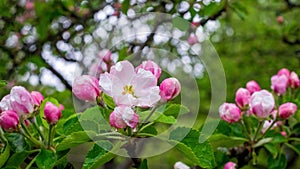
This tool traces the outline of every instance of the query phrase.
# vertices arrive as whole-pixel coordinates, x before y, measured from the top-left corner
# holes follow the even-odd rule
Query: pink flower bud
[[[0,126],[5,130],[9,130],[13,129],[12,130],[16,129],[17,126],[19,122],[19,118],[17,113],[15,111],[11,110],[7,110],[3,112],[0,115]]]
[[[252,80],[253,81],[249,81],[246,85],[247,90],[249,91],[251,95],[255,92],[262,90],[261,89],[259,85],[256,81]]]
[[[220,116],[222,119],[223,120],[229,123],[231,123],[239,121],[241,118],[241,112],[240,110],[235,104],[231,103],[223,103],[219,108],[219,112]]]
[[[288,77],[285,75],[274,75],[273,77],[272,75],[271,82],[271,88],[277,95],[281,95],[286,93],[286,90],[288,86]]]
[[[281,76],[279,75],[285,75],[287,77],[291,76],[290,75],[290,71],[288,69],[284,68],[283,68],[279,70],[277,74],[277,75]]]
[[[43,95],[39,92],[37,91],[33,91],[32,90],[31,95],[34,101],[34,104],[39,106],[44,99]]]
[[[56,124],[61,117],[62,115],[62,113],[59,107],[58,107],[52,103],[51,102],[47,102],[45,105],[44,110],[44,114],[45,118],[49,124],[54,125]]]
[[[286,119],[293,115],[297,110],[297,105],[293,103],[287,102],[289,103],[285,103],[279,106],[278,110],[279,114],[280,117]]]
[[[276,19],[279,24],[283,24],[284,23],[284,19],[283,16],[278,16]]]
[[[101,50],[98,54],[98,57],[102,60],[107,63],[112,62],[112,57],[111,59],[112,52],[111,51],[107,49],[105,49]]]
[[[110,118],[110,125],[114,127],[119,129],[120,128],[125,128],[128,126],[132,128],[135,128],[138,123],[138,115],[130,108],[132,107],[122,106],[117,106],[119,107],[115,107],[114,111],[111,113]]]
[[[137,73],[140,70],[138,69],[143,69],[147,71],[149,71],[155,76],[157,77],[155,78],[159,79],[160,76],[162,71],[161,72],[161,68],[154,62],[149,60],[147,61],[143,61],[142,64],[141,64],[135,69]]]
[[[87,101],[96,101],[96,97],[99,96],[100,96],[100,89],[98,85],[98,81],[95,77],[88,75],[82,75],[82,76],[75,78],[73,85],[72,91],[75,96],[82,100]]]
[[[275,103],[274,98],[272,94],[266,90],[263,90],[253,93],[250,99],[250,108],[254,115],[255,114],[257,117],[261,118],[265,118],[272,114],[273,108],[274,110]]]
[[[295,88],[295,89],[299,87],[300,85],[300,81],[298,76],[295,72],[291,72],[289,79],[289,84],[291,88]]]
[[[250,98],[251,97],[250,93],[247,89],[243,88],[239,88],[236,93],[235,100],[237,104],[240,108],[244,108],[249,104]]]
[[[233,162],[228,162],[224,165],[224,169],[236,169],[236,164]]]
[[[196,35],[194,34],[190,34],[190,35],[187,41],[189,45],[193,45],[197,43],[198,43],[198,39]]]
[[[287,137],[287,133],[284,131],[282,131],[281,134],[282,136]]]
[[[11,109],[10,98],[10,94],[9,94],[5,96],[4,96],[1,101],[0,104],[0,112],[2,112],[6,110],[11,110],[12,108]]]
[[[168,78],[164,80],[163,80],[160,85],[160,92],[161,100],[164,101],[168,101],[173,99],[177,96],[178,96],[181,90],[181,86],[179,81],[175,78]]]
[[[190,167],[183,163],[179,161],[174,164],[174,169],[190,169]]]
[[[34,3],[29,1],[27,1],[25,5],[25,8],[28,10],[33,10],[34,8]]]
[[[32,113],[34,110],[34,101],[31,95],[24,87],[20,86],[16,86],[12,88],[10,94],[10,102],[12,110],[16,111],[20,117],[24,115]]]

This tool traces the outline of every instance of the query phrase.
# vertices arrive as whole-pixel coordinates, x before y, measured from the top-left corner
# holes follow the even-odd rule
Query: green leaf
[[[171,132],[170,135],[169,139],[171,140],[167,141],[172,145],[176,145],[175,147],[183,153],[193,162],[203,168],[212,168],[216,165],[213,151],[212,147],[207,141],[202,143],[199,143],[199,137],[200,135],[199,131],[194,130],[189,128],[179,127]]]
[[[158,122],[168,124],[172,124],[176,123],[177,120],[172,116],[167,116],[158,111],[155,111],[152,115],[148,120],[149,123],[149,121],[152,122]],[[150,113],[150,110],[146,110],[148,111],[138,112],[137,113],[139,116],[139,121],[143,122],[143,120],[144,122]]]
[[[211,136],[210,136],[208,140],[211,144],[214,149],[217,149],[219,147],[224,147],[229,148],[241,145],[248,141],[247,139],[239,137],[228,136],[221,134],[215,134]]]
[[[83,131],[83,130],[78,118],[80,118],[76,115],[72,115],[74,116],[70,116],[70,118],[66,120],[64,124],[63,125],[63,134],[65,135],[69,135],[74,132],[76,132]]]
[[[50,150],[48,150],[42,149],[40,153],[37,155],[36,159],[36,163],[39,169],[52,169],[56,161],[56,156],[54,152]]]
[[[286,168],[287,164],[287,162],[286,158],[284,154],[280,154],[277,158],[273,158],[272,156],[269,156],[268,161],[268,168],[271,169],[277,169]]]
[[[267,143],[271,142],[273,139],[274,138],[264,138],[260,140],[252,147],[256,148],[262,146]]]
[[[6,145],[4,150],[5,151],[1,152],[0,157],[0,168],[3,166],[8,159],[10,155],[10,146],[8,145]]]
[[[115,104],[112,97],[111,97],[107,95],[103,92],[102,97],[102,98],[104,102],[109,108],[113,110],[115,108]]]
[[[27,143],[22,135],[17,133],[5,133],[5,137],[6,137],[10,146],[12,150],[13,151],[17,153],[20,152],[27,150],[31,149],[30,148],[29,144]]]
[[[171,104],[169,105],[168,105],[166,109],[165,109],[163,113],[168,116],[174,116],[175,118],[179,115],[177,114],[185,114],[189,112],[189,110],[186,106],[179,104]]]
[[[3,87],[7,85],[7,81],[3,80],[0,80],[0,87]]]
[[[95,169],[109,161],[117,155],[107,152],[112,149],[113,146],[112,145],[109,141],[97,141],[92,148],[87,154],[83,165],[83,169],[91,169],[95,168]]]
[[[243,6],[242,6],[240,2],[234,2],[230,4],[231,9],[241,18],[239,19],[245,20],[247,13],[247,9]]]
[[[268,143],[263,146],[272,154],[273,158],[276,158],[278,154],[278,151],[276,147],[273,143]]]
[[[72,133],[63,139],[57,146],[56,150],[59,151],[65,150],[76,146],[82,144],[91,140],[90,136],[91,137],[93,137],[97,134],[95,132],[89,131],[80,131]]]
[[[22,151],[24,152],[16,153],[12,155],[11,156],[7,162],[5,166],[8,167],[19,167],[24,161],[26,159],[30,153],[27,151]]]
[[[149,133],[147,134],[157,135],[157,131],[155,127],[151,125],[152,126],[148,126],[139,132],[140,133]]]
[[[182,31],[188,31],[189,29],[189,27],[190,23],[182,18],[180,17],[177,17],[173,18],[172,22],[173,26],[177,28]]]
[[[61,165],[65,166],[67,163],[67,156],[70,150],[68,149],[66,150],[56,152],[57,158],[55,165],[55,166],[60,165]]]
[[[144,159],[141,164],[138,168],[139,169],[148,169],[147,163],[147,159]]]
[[[273,138],[272,143],[276,144],[280,143],[284,143],[287,142],[287,138],[282,135],[282,134],[272,130],[269,130],[265,135],[266,138]]]
[[[130,0],[124,0],[122,4],[121,11],[126,15],[128,10],[130,6]]]

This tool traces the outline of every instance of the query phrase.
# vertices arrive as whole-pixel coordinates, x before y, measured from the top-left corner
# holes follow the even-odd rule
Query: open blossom
[[[286,93],[286,90],[288,86],[288,80],[289,80],[287,76],[285,75],[274,75],[273,77],[272,75],[271,82],[271,88],[276,94],[281,95]]]
[[[236,163],[232,162],[228,162],[224,165],[224,169],[236,169]]]
[[[23,116],[23,115],[32,113],[34,110],[34,101],[31,95],[24,87],[20,86],[16,86],[12,88],[10,94],[10,102],[12,110],[13,110],[17,112],[19,116]]]
[[[174,169],[190,169],[190,167],[183,163],[179,161],[174,164]]]
[[[80,99],[86,101],[95,101],[97,96],[100,96],[100,89],[98,85],[98,81],[95,77],[88,75],[82,75],[82,76],[75,78],[72,89],[73,94]]]
[[[300,81],[298,76],[295,72],[291,72],[289,79],[289,84],[291,88],[298,88],[300,85]]]
[[[173,78],[168,78],[162,81],[160,85],[160,92],[161,100],[164,101],[168,101],[173,99],[178,96],[181,90],[181,86],[179,81],[175,78],[171,77]]]
[[[287,102],[289,103],[285,103],[279,106],[278,110],[279,114],[280,117],[285,119],[288,118],[294,114],[297,110],[297,105],[293,103]]]
[[[262,90],[261,89],[259,85],[256,81],[252,80],[253,81],[249,81],[246,85],[247,90],[249,91],[251,95],[255,92]]]
[[[61,117],[62,115],[61,109],[62,108],[58,107],[52,103],[51,102],[47,102],[45,105],[44,110],[44,114],[45,118],[49,124],[53,125],[56,124]]]
[[[251,96],[250,93],[247,89],[243,88],[239,88],[236,93],[235,100],[237,104],[240,108],[245,108],[245,105],[246,107],[249,103],[250,99]]]
[[[37,91],[33,91],[32,90],[31,95],[34,101],[35,105],[40,105],[41,103],[44,99],[43,95],[39,92]]]
[[[110,118],[110,125],[116,128],[125,128],[128,126],[132,128],[135,128],[138,123],[138,115],[133,111],[131,107],[123,106],[117,106],[119,107],[115,107],[114,111],[111,113]]]
[[[155,76],[149,71],[143,69],[139,69],[136,73],[133,66],[129,61],[122,61],[111,67],[110,73],[105,73],[100,75],[99,85],[106,94],[112,97],[114,101],[117,105],[132,106],[151,107],[157,103],[160,99],[159,91],[159,87],[157,85],[157,80]]]
[[[159,79],[160,76],[162,71],[161,72],[161,68],[154,62],[149,60],[147,61],[143,61],[141,65],[140,63],[140,65],[136,67],[136,72],[140,71],[139,70],[139,69],[143,69],[149,71],[155,76],[157,77],[155,78]]]
[[[263,90],[253,93],[250,99],[250,108],[253,113],[258,117],[261,118],[265,118],[272,114],[273,108],[274,110],[275,103],[274,98],[272,94],[266,90]]]
[[[5,130],[16,129],[17,126],[19,122],[19,118],[17,113],[15,111],[11,110],[5,110],[7,111],[3,111],[0,115],[0,126]]]
[[[0,112],[7,110],[11,110],[12,108],[11,109],[10,98],[10,94],[9,94],[5,96],[4,96],[1,101],[0,104]]]
[[[223,103],[219,108],[219,112],[220,116],[223,120],[229,122],[227,123],[231,123],[239,121],[241,118],[241,112],[240,110],[235,104],[231,103]]]

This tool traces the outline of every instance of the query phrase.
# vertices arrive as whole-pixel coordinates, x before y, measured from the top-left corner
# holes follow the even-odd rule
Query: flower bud
[[[275,103],[274,98],[272,94],[266,90],[263,90],[253,93],[250,99],[250,108],[254,115],[255,114],[257,117],[261,118],[265,118],[272,114],[273,108],[274,110]]]
[[[288,86],[288,77],[285,75],[274,75],[273,77],[272,75],[271,82],[271,88],[277,95],[281,95],[286,93],[286,90]]]
[[[251,97],[250,93],[247,89],[243,88],[239,88],[236,93],[235,100],[237,104],[240,108],[244,108],[249,104],[250,98]]]
[[[228,162],[224,165],[224,169],[236,169],[236,164],[233,162]]]
[[[9,94],[5,96],[4,96],[1,101],[0,104],[0,112],[2,112],[6,110],[11,110],[12,108],[11,109],[10,98],[10,94]]]
[[[246,85],[247,90],[249,91],[251,95],[255,92],[262,90],[261,89],[259,85],[256,81],[252,80],[253,81],[249,81]]]
[[[168,78],[162,81],[160,85],[160,92],[161,100],[164,101],[168,101],[173,99],[177,96],[178,96],[181,90],[181,86],[179,81],[175,78],[171,77],[173,78]]]
[[[155,76],[157,77],[155,78],[159,79],[160,76],[162,71],[161,72],[161,68],[154,62],[149,60],[147,61],[143,61],[142,64],[141,64],[137,67],[136,68],[136,72],[140,71],[139,70],[139,69],[143,69],[147,71],[149,71]]]
[[[100,89],[98,85],[98,81],[95,77],[88,75],[82,75],[82,76],[75,78],[73,85],[72,91],[75,96],[82,100],[87,101],[96,101],[96,97],[99,96],[100,96]]]
[[[290,72],[287,68],[284,68],[280,69],[277,73],[277,75],[281,76],[279,75],[286,75],[284,76],[289,77],[290,76]]]
[[[285,131],[281,131],[283,132],[280,132],[282,136],[287,137],[287,133]]]
[[[283,16],[278,16],[276,19],[279,24],[283,24],[284,23],[284,19]]]
[[[222,119],[223,120],[229,123],[231,123],[239,121],[241,118],[241,112],[240,110],[235,104],[231,103],[223,103],[219,108],[219,112],[220,116]]]
[[[44,99],[43,95],[39,92],[37,91],[33,91],[32,90],[31,95],[34,101],[34,104],[40,106],[41,103]]]
[[[44,114],[45,118],[49,124],[54,125],[56,124],[61,117],[62,115],[61,109],[52,103],[51,102],[47,102],[45,105],[44,110]]]
[[[291,72],[289,79],[289,84],[291,88],[295,88],[295,89],[299,87],[300,85],[300,81],[298,76],[295,72]]]
[[[12,130],[16,129],[17,126],[19,122],[19,118],[17,113],[15,111],[11,110],[7,110],[3,112],[0,115],[0,126],[5,130],[9,130],[13,129]]]
[[[24,115],[32,113],[34,110],[34,101],[31,95],[24,87],[20,86],[16,86],[12,88],[10,94],[10,102],[12,110],[16,111],[18,113],[19,117],[24,116]]]
[[[114,127],[119,129],[120,128],[125,128],[128,126],[132,128],[135,128],[138,123],[138,115],[130,108],[132,107],[122,106],[117,106],[119,107],[115,107],[114,111],[111,113],[110,118],[110,125]]]
[[[105,49],[101,50],[98,54],[98,57],[106,63],[110,63],[112,61],[111,54],[112,56],[112,52],[111,51],[107,49]]]
[[[285,103],[279,106],[278,110],[279,114],[280,117],[286,119],[293,115],[294,115],[294,114],[297,110],[297,105],[293,103],[287,102],[289,103]]]
[[[174,169],[190,169],[190,167],[183,163],[179,161],[174,164]]]
[[[187,41],[189,45],[193,45],[197,43],[198,43],[198,39],[196,35],[195,34],[191,34],[188,39]]]

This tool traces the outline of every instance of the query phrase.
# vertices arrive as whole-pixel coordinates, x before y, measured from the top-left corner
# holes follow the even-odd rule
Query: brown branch
[[[223,13],[224,12],[226,12],[226,5],[224,5],[224,7],[219,11],[215,14],[211,16],[208,17],[208,18],[201,20],[199,24],[202,26],[203,26],[210,20],[215,20],[219,18]]]

